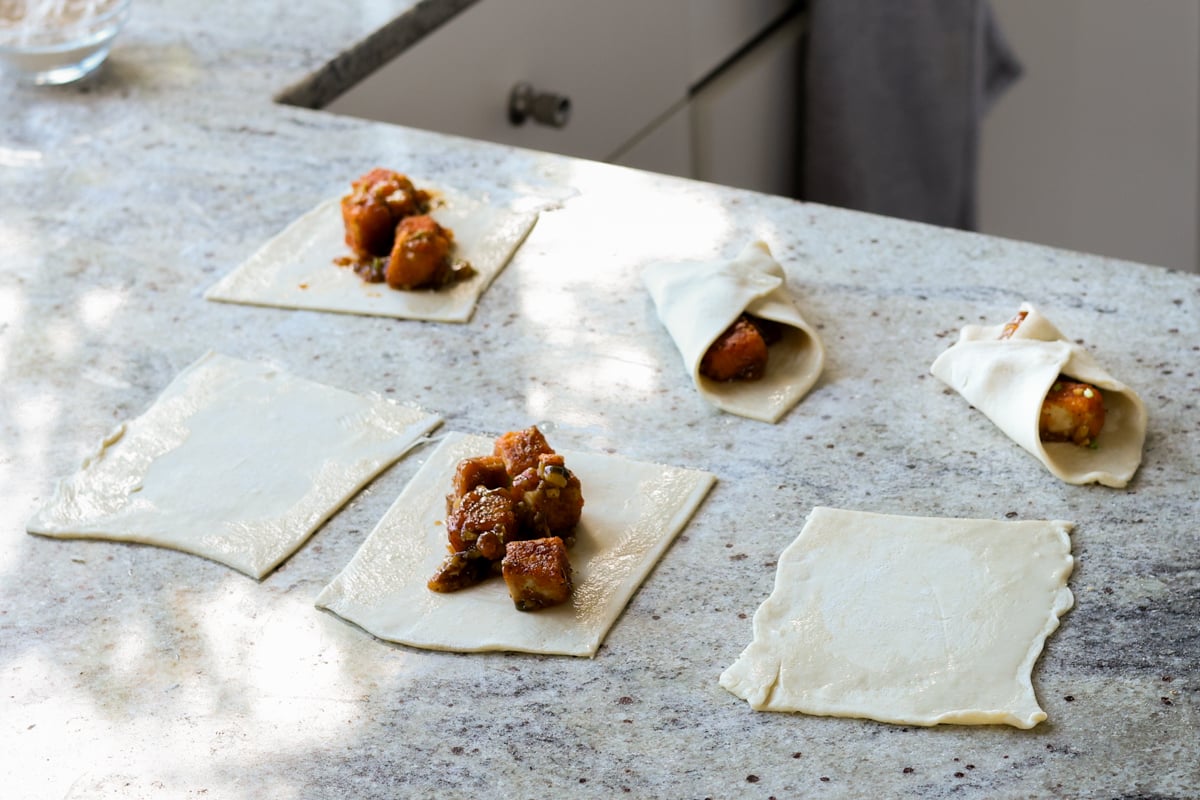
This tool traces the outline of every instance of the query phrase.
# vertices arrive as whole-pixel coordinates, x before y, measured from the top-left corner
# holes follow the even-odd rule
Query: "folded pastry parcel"
[[[993,421],[1004,433],[1045,465],[1057,477],[1071,484],[1097,483],[1118,488],[1126,486],[1140,464],[1147,423],[1146,409],[1135,391],[1110,375],[1082,346],[1070,341],[1032,305],[1023,303],[1017,316],[1005,325],[963,327],[958,341],[935,360],[930,371]]]
[[[736,258],[701,262],[659,262],[646,267],[642,277],[656,305],[658,316],[672,337],[701,395],[721,410],[766,422],[776,422],[811,389],[823,370],[824,348],[814,329],[802,317],[787,290],[784,271],[761,240],[748,244]]]

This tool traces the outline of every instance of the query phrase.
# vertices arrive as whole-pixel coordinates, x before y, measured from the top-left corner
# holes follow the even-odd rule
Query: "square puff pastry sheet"
[[[700,394],[721,410],[774,424],[813,387],[823,368],[824,352],[821,340],[801,316],[785,286],[785,273],[774,259],[766,243],[757,240],[746,246],[736,258],[705,262],[655,263],[645,269],[642,277],[656,305],[658,316],[672,337]],[[717,382],[700,375],[700,363],[709,347],[743,312],[783,324],[784,337],[770,347],[765,375],[760,380]]]
[[[1029,729],[1046,718],[1032,689],[1031,672],[1047,638],[1074,601],[1066,582],[1073,568],[1067,521],[1001,521],[894,516],[816,507],[798,537],[781,553],[773,592],[753,616],[753,642],[720,677],[720,684],[758,710],[801,712],[816,715],[866,718],[905,725],[1002,724]]]
[[[931,366],[931,373],[961,394],[972,405],[994,422],[1005,434],[1044,464],[1053,475],[1071,484],[1099,483],[1118,488],[1126,486],[1140,464],[1147,423],[1146,409],[1137,393],[1110,375],[1084,348],[1070,341],[1033,306],[1024,302],[1019,309],[1028,313],[1010,339],[999,339],[1005,325],[963,327],[958,342],[940,355]],[[1102,391],[1106,413],[1104,426],[1093,448],[1062,442],[1042,442],[1039,433],[1039,417],[1043,399],[1061,374],[1096,386]]]
[[[208,300],[254,305],[446,322],[468,322],[480,297],[505,266],[536,223],[538,212],[493,205],[457,192],[430,189],[440,203],[429,213],[439,224],[453,230],[456,246],[454,256],[470,262],[476,275],[443,289],[403,291],[390,289],[385,283],[365,283],[351,268],[335,266],[333,259],[351,254],[345,243],[339,197],[328,199],[287,227],[205,293]]]
[[[157,545],[203,556],[260,579],[291,554],[369,480],[408,451],[418,439],[441,423],[439,417],[376,398],[364,397],[290,375],[276,368],[209,353],[181,372],[144,414],[117,427],[74,475],[59,482],[51,500],[27,523],[28,532],[62,538],[97,538]]]
[[[567,466],[580,478],[585,504],[574,544],[569,551],[574,583],[572,602],[535,612],[516,611],[503,579],[495,576],[479,584],[453,593],[434,593],[426,584],[447,555],[446,500],[457,463],[464,458],[492,452],[494,439],[449,432],[341,573],[320,593],[316,603],[382,639],[425,649],[473,652],[495,650],[592,657],[630,598],[701,503],[716,478],[709,473],[593,453],[563,451]]]

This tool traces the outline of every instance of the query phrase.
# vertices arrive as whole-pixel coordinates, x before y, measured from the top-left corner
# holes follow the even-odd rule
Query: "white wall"
[[[1026,69],[1022,78],[996,105],[984,122],[980,174],[980,227],[984,232],[1192,271],[1200,271],[1198,248],[1198,101],[1200,97],[1200,5],[1192,0],[992,0],[1000,25]]]

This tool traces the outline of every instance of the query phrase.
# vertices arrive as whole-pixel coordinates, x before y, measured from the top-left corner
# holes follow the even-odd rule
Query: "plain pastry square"
[[[720,677],[720,684],[756,709],[863,718],[909,725],[1002,723],[1028,729],[1047,717],[1034,696],[1030,674],[1044,642],[1074,601],[1066,582],[1073,568],[1069,536],[1071,523],[1059,521],[1000,521],[896,516],[815,507],[798,537],[781,553],[773,592],[753,616],[753,642]]]
[[[447,594],[431,592],[426,584],[448,553],[445,524],[446,498],[457,463],[463,458],[492,453],[494,439],[449,432],[341,573],[320,594],[316,603],[381,639],[433,650],[470,651],[500,650],[591,657],[631,597],[707,494],[716,478],[706,472],[634,461],[617,456],[562,450],[567,465],[580,479],[586,506],[569,554],[574,577],[572,602],[535,612],[516,611],[503,579],[495,576],[475,586]]]
[[[144,414],[117,427],[75,474],[59,482],[51,500],[27,523],[28,532],[63,538],[96,538],[152,544],[206,557],[260,579],[300,547],[314,531],[374,476],[401,457],[418,439],[440,424],[440,417],[292,376],[276,368],[209,353],[181,372]]]
[[[472,277],[440,289],[404,291],[390,289],[386,283],[365,283],[352,269],[335,265],[333,259],[348,255],[339,198],[330,198],[294,222],[206,292],[205,299],[232,303],[447,322],[468,322],[480,297],[505,266],[537,221],[538,212],[518,210],[514,204],[504,205],[479,200],[457,192],[439,189],[432,192],[441,201],[429,214],[454,233],[456,258],[468,261],[476,272]]]

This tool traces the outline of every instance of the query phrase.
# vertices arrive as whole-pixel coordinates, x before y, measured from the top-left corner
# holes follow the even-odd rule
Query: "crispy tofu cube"
[[[566,602],[570,599],[572,589],[571,568],[564,543],[558,536],[539,539],[510,542],[502,563],[502,572],[510,595],[517,609],[523,611],[534,611]]]

